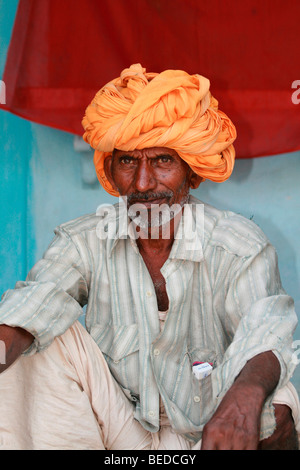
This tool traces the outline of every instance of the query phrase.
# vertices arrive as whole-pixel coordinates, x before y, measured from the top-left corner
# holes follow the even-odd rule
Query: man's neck
[[[180,220],[182,215],[182,211],[174,217],[169,223],[163,226],[157,227],[149,227],[147,232],[141,228],[140,235],[137,239],[137,245],[141,253],[142,252],[150,255],[163,254],[169,254],[172,248],[176,231]]]
[[[137,241],[137,245],[139,249],[140,252],[143,253],[150,255],[152,254],[153,256],[158,255],[166,254],[168,255],[171,251],[174,239],[175,238],[169,239],[159,239],[155,240],[151,239],[146,239],[138,238]]]

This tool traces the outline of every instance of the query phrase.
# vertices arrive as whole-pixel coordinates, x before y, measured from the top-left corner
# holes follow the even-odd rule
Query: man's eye
[[[119,163],[125,164],[127,165],[132,163],[135,160],[132,157],[128,156],[124,156],[122,157],[121,157],[119,161],[121,162]]]
[[[159,163],[168,163],[173,159],[168,155],[163,155],[159,156],[157,160],[158,160]]]

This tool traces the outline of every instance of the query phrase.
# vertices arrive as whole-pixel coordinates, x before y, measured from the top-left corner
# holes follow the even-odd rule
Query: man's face
[[[149,210],[153,211],[154,207],[162,207],[163,205],[174,206],[174,205],[182,207],[187,201],[190,187],[196,187],[200,184],[201,178],[194,174],[186,163],[179,156],[176,151],[168,148],[158,147],[153,147],[140,150],[129,151],[115,150],[111,158],[106,161],[105,171],[107,176],[111,183],[117,190],[122,197],[126,196],[129,210],[134,205],[141,204]]]

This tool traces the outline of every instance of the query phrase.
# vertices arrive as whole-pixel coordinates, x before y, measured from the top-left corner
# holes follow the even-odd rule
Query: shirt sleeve
[[[24,354],[32,354],[37,351],[43,350],[51,344],[54,338],[64,333],[78,318],[82,313],[82,307],[87,303],[88,289],[83,263],[76,247],[69,234],[61,228],[56,228],[55,237],[41,260],[38,261],[29,273],[25,281],[17,282],[14,289],[5,292],[0,303],[0,324],[5,324],[13,327],[18,326],[30,332],[35,338],[34,342]]]
[[[234,332],[232,342],[225,352],[222,362],[217,369],[214,384],[216,394],[221,400],[247,361],[259,354],[266,351],[273,351],[279,361],[281,368],[280,380],[276,389],[266,402],[262,419],[261,439],[267,437],[272,431],[275,424],[272,403],[272,398],[277,390],[286,384],[292,376],[296,365],[293,360],[292,337],[297,324],[297,317],[295,312],[293,299],[287,295],[282,287],[278,267],[276,251],[271,244],[267,243],[252,255],[239,258],[233,263],[227,295],[225,303],[226,319],[229,330]]]

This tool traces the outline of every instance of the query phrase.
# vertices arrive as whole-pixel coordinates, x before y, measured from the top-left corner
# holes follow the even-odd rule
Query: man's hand
[[[211,419],[204,428],[202,439],[202,450],[255,450],[258,448],[260,428],[260,417],[264,400],[263,390],[259,387],[255,388],[245,384],[239,385],[236,381],[226,394],[217,410]]]
[[[5,364],[0,364],[0,373],[7,369],[33,342],[34,338],[30,333],[23,329],[18,327],[12,327],[5,325],[0,325],[0,340],[4,342],[5,346]]]
[[[232,386],[228,391],[211,419],[204,428],[202,439],[202,450],[249,450],[279,448],[285,442],[285,450],[287,441],[289,450],[298,445],[293,421],[288,407],[277,405],[275,409],[277,424],[277,428],[272,437],[259,443],[261,413],[264,402],[277,385],[280,375],[280,366],[276,357],[270,350],[254,357],[244,367]]]

